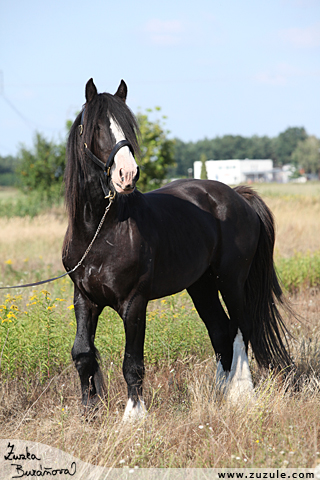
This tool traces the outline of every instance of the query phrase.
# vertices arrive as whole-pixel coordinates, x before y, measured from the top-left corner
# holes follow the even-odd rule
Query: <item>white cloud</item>
[[[147,34],[149,36],[149,40],[154,44],[158,45],[167,46],[177,45],[181,43],[183,35],[185,31],[185,27],[182,21],[178,20],[167,20],[151,19],[145,24],[144,30]]]
[[[282,86],[286,85],[287,81],[286,77],[284,75],[276,74],[268,72],[258,72],[254,77],[257,83],[265,84],[269,85],[278,86]]]
[[[290,6],[301,8],[307,8],[317,6],[317,4],[318,0],[282,0],[282,3],[286,5],[286,4]]]
[[[282,30],[279,33],[280,38],[286,43],[292,45],[296,47],[305,48],[312,48],[320,46],[320,22],[305,28],[290,28]]]
[[[274,86],[283,86],[287,85],[289,80],[294,77],[300,77],[305,75],[306,73],[297,68],[285,63],[281,63],[274,66],[267,70],[258,72],[254,77],[254,80],[258,83]]]

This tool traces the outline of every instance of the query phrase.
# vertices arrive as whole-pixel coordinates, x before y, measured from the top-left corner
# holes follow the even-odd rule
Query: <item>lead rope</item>
[[[92,240],[86,250],[84,254],[76,266],[70,271],[66,272],[63,276],[67,274],[73,273],[82,263],[83,261],[86,257],[91,249],[93,244],[99,233],[105,220],[107,214],[110,209],[114,199],[115,195],[115,192],[112,196],[111,192],[108,196],[104,198],[109,198],[109,203],[106,208],[103,216],[98,226],[95,234]]]
[[[12,286],[4,287],[0,287],[0,290],[7,289],[20,288],[36,286],[46,283],[48,283],[64,277],[73,273],[76,269],[82,265],[82,263],[87,256],[92,247],[92,246],[98,235],[100,231],[105,220],[106,216],[110,209],[112,204],[115,197],[115,191],[112,196],[111,191],[108,196],[104,198],[109,199],[109,203],[106,208],[104,213],[98,226],[95,234],[93,238],[82,257],[78,263],[74,268],[59,276],[45,280],[37,282],[26,284]]]

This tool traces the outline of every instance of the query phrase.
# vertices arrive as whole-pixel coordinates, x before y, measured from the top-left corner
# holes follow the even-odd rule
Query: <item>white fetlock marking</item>
[[[229,375],[229,371],[224,371],[223,367],[220,360],[219,361],[217,365],[216,378],[216,386],[218,390],[222,393],[224,393],[227,386],[228,379]]]
[[[237,401],[245,397],[252,396],[253,390],[253,385],[249,365],[242,334],[239,328],[238,332],[234,340],[233,347],[233,356],[230,374],[228,380],[228,384],[227,398],[233,401]]]
[[[124,422],[131,421],[140,420],[147,415],[147,412],[144,401],[143,399],[139,399],[135,406],[133,400],[129,399],[124,413],[123,420]]]

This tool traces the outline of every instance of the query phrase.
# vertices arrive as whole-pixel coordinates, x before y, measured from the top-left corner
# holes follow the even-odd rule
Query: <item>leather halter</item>
[[[120,149],[126,146],[128,146],[133,156],[134,156],[134,150],[131,144],[128,140],[124,139],[116,143],[109,155],[106,163],[103,162],[95,155],[92,152],[88,147],[86,143],[84,143],[85,154],[98,166],[102,169],[106,178],[104,183],[100,178],[101,185],[106,198],[110,198],[111,194],[110,181],[110,174],[111,168],[114,162],[115,156]],[[83,121],[84,117],[85,107],[82,111],[81,120],[79,127],[79,132],[80,136],[82,136],[84,129]],[[138,171],[139,173],[139,166]]]
[[[88,147],[86,143],[84,143],[85,151],[86,155],[95,163],[101,168],[102,168],[107,176],[109,176],[111,168],[114,162],[114,159],[116,154],[122,147],[127,146],[128,146],[132,154],[134,155],[134,151],[132,146],[130,142],[127,140],[121,140],[114,146],[110,154],[106,163],[102,162],[98,157],[94,155]]]

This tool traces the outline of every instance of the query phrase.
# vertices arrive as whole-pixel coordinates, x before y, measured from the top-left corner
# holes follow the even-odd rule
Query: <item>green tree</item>
[[[149,109],[144,113],[138,112],[137,117],[141,135],[140,144],[141,154],[140,167],[140,178],[138,184],[139,189],[144,192],[158,188],[166,177],[169,167],[174,165],[174,141],[167,138],[169,132],[165,130],[164,123],[166,117],[164,116],[153,121],[149,119],[150,114],[161,111],[160,107],[156,107],[154,110]]]
[[[205,154],[208,160],[239,159],[243,159],[247,158],[254,159],[273,159],[275,165],[280,166],[287,163],[291,163],[291,156],[299,141],[307,139],[307,133],[303,127],[290,127],[276,137],[270,138],[266,136],[260,137],[256,135],[249,137],[243,137],[239,135],[226,135],[210,139],[206,138],[195,142],[189,142],[185,143],[178,139],[175,139],[175,150],[174,155],[176,164],[176,168],[171,171],[172,176],[187,176],[188,168],[192,167],[194,162],[201,154]]]
[[[19,177],[19,185],[22,190],[26,192],[37,192],[43,200],[47,200],[52,203],[58,200],[62,197],[62,192],[63,178],[66,160],[66,142],[57,143],[47,140],[40,133],[36,133],[34,140],[34,145],[31,150],[21,145],[18,155],[18,163],[17,173]],[[167,138],[168,132],[164,127],[164,116],[152,122],[147,116],[154,111],[150,109],[145,113],[138,112],[137,117],[141,133],[140,143],[141,153],[141,168],[138,186],[143,191],[151,190],[160,186],[166,176],[169,167],[174,165],[174,141]],[[67,121],[66,128],[69,132],[72,121]],[[156,108],[154,113],[159,113],[160,108]]]
[[[275,145],[275,156],[276,164],[279,166],[291,163],[291,156],[293,152],[296,148],[299,141],[304,141],[307,137],[307,133],[303,127],[290,127],[283,132],[279,134],[276,140]]]
[[[200,179],[201,179],[205,180],[209,178],[208,177],[207,173],[206,164],[207,158],[205,154],[200,155],[201,167]]]
[[[17,158],[14,157],[10,155],[5,157],[0,156],[0,185],[5,186],[12,186],[16,184],[18,180],[18,178],[15,171],[17,167],[18,162]]]
[[[171,176],[187,176],[188,168],[192,167],[195,159],[199,158],[199,154],[205,154],[208,160],[239,159],[251,158],[254,159],[265,159],[270,158],[275,160],[275,140],[266,136],[260,137],[256,136],[248,137],[226,135],[210,139],[206,138],[193,143],[189,142],[185,143],[178,139],[175,139],[175,147],[174,156],[176,164],[176,168],[171,171]]]
[[[291,156],[291,160],[294,165],[299,168],[303,168],[306,173],[318,175],[320,179],[320,141],[314,136],[310,136],[304,140],[299,141],[296,147]]]
[[[176,138],[174,144],[174,157],[176,165],[175,168],[170,169],[171,176],[174,177],[176,176],[181,177],[188,177],[188,169],[193,167],[193,163],[196,158],[198,158],[197,147],[196,143],[190,142],[186,143]]]
[[[19,165],[17,169],[20,179],[20,187],[26,192],[37,191],[41,197],[46,199],[52,202],[58,200],[62,195],[62,183],[65,166],[66,146],[65,142],[56,144],[52,141],[47,141],[41,133],[36,133],[34,141],[34,146],[32,150],[27,149],[25,146],[21,146],[18,155]]]

